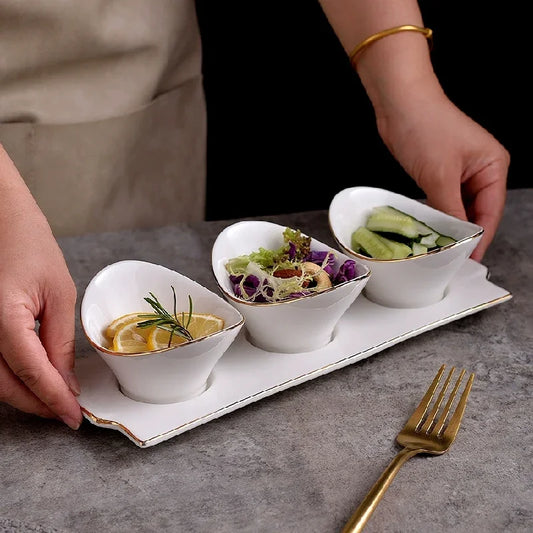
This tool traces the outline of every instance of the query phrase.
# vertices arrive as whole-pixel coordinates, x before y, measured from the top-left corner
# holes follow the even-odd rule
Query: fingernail
[[[81,422],[67,415],[61,417],[62,421],[72,429],[75,430],[79,429]]]
[[[75,396],[79,396],[81,392],[81,388],[78,380],[77,377],[74,372],[69,372],[68,376],[67,377],[67,382],[70,389]]]

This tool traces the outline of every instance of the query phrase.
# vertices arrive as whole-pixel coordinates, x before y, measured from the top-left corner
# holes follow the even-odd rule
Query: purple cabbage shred
[[[337,285],[353,279],[357,277],[357,270],[355,261],[350,259],[345,261],[341,266],[332,281],[333,285]]]

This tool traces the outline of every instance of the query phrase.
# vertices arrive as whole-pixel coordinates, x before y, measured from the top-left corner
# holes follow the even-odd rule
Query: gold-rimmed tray
[[[489,281],[487,267],[468,259],[453,280],[443,300],[434,305],[417,309],[397,309],[384,307],[373,303],[361,295],[341,318],[332,340],[327,346],[311,352],[292,354],[284,354],[267,352],[250,345],[243,330],[215,367],[206,391],[199,396],[184,402],[160,405],[137,402],[123,395],[112,372],[96,353],[77,359],[76,368],[82,391],[79,400],[85,417],[92,423],[100,427],[118,430],[141,448],[150,447],[261,399],[361,360],[414,336],[509,300],[512,296],[509,292]]]

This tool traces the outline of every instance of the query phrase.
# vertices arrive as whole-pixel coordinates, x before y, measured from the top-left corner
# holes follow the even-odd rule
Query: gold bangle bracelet
[[[355,59],[363,50],[376,41],[383,38],[400,32],[411,31],[421,33],[425,36],[428,41],[430,49],[432,48],[433,31],[428,28],[412,25],[402,25],[378,32],[368,37],[356,46],[349,55],[350,62],[354,68],[355,66]]]

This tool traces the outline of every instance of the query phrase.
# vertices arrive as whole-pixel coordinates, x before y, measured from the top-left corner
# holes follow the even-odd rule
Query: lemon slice
[[[140,322],[146,319],[139,318],[139,312],[122,315],[109,324],[105,331],[105,336],[112,342],[118,330],[123,326],[132,323],[136,323]]]
[[[155,327],[147,328],[140,328],[137,326],[138,318],[122,325],[117,329],[113,339],[113,350],[122,353],[136,353],[149,351],[147,343],[147,338]]]
[[[190,322],[187,327],[188,330],[193,338],[195,339],[215,333],[223,329],[224,327],[224,320],[216,315],[208,314],[193,313]]]
[[[209,314],[193,313],[187,328],[194,340],[217,332],[223,329],[224,325],[224,320],[216,315]],[[169,345],[170,332],[156,327],[149,332],[147,339],[148,350],[156,350],[168,347]],[[170,346],[176,346],[188,341],[174,333]],[[188,313],[185,317],[185,323],[187,323]]]

